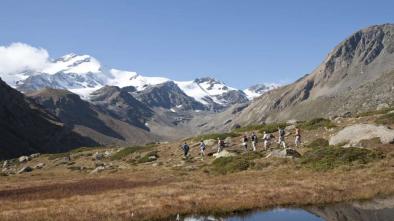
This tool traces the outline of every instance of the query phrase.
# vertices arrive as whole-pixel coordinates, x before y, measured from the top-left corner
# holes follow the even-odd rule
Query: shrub
[[[222,157],[214,160],[212,164],[212,170],[217,173],[224,174],[242,171],[248,169],[250,165],[250,163],[248,160],[238,156],[233,156],[235,157]]]
[[[254,160],[265,156],[265,154],[258,152],[249,152],[238,156],[226,157],[222,157],[214,160],[211,166],[213,172],[217,173],[222,174],[232,173],[242,171],[254,166],[256,164],[252,161]]]
[[[309,121],[299,123],[297,126],[303,129],[310,130],[312,130],[324,127],[327,128],[333,128],[337,126],[331,121],[327,119],[321,118],[316,118]]]
[[[306,152],[301,159],[301,164],[309,168],[317,170],[327,170],[335,168],[339,166],[345,165],[349,166],[355,164],[366,164],[375,160],[384,158],[384,154],[380,151],[367,149],[350,147],[351,148],[331,147],[319,147]]]
[[[375,121],[376,124],[380,124],[387,125],[394,124],[394,113],[388,113],[390,114],[385,114],[377,118]]]

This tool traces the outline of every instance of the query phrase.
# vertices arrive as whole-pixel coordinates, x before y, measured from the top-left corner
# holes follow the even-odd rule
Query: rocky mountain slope
[[[129,102],[132,98],[120,96],[119,88],[107,88],[113,91],[113,98],[109,100],[109,104],[116,101],[118,106],[114,105],[103,109],[101,105],[107,105],[101,102],[98,106],[83,100],[77,95],[65,90],[53,89],[44,89],[28,94],[28,96],[43,107],[49,112],[56,116],[69,128],[79,135],[90,138],[99,145],[127,145],[144,144],[154,141],[159,138],[150,133],[144,128],[137,127],[139,124],[143,126],[145,125],[139,121],[152,114],[144,107],[139,108],[135,105],[127,105],[128,108],[132,107],[135,109],[125,109],[123,112],[115,108],[123,105],[122,102]],[[130,101],[137,102],[135,99]]]
[[[340,115],[349,111],[353,113],[374,109],[379,105],[386,104],[393,104],[394,98],[394,25],[386,24],[374,26],[358,31],[335,47],[328,55],[326,59],[310,74],[305,76],[293,83],[268,92],[254,101],[250,106],[234,116],[227,116],[235,119],[233,123],[248,124],[269,121],[280,121],[292,119],[303,120],[321,116],[326,117]]]
[[[23,154],[37,152],[54,152],[65,151],[82,146],[96,146],[98,145],[94,140],[82,136],[74,132],[67,127],[55,116],[47,112],[33,101],[28,99],[22,94],[9,86],[4,82],[0,80],[0,135],[0,159],[14,157]]]

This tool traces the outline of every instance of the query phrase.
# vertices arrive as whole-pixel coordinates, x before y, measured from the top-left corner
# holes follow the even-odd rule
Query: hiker
[[[272,135],[270,133],[266,133],[266,132],[265,130],[263,135],[264,145],[264,149],[267,150],[270,148]]]
[[[217,138],[218,142],[218,152],[216,153],[219,153],[224,149],[225,145],[225,143],[223,139],[220,139],[219,137]]]
[[[190,149],[188,144],[185,142],[182,146],[182,148],[184,152],[184,158],[187,159],[188,157],[189,149]]]
[[[199,147],[200,145],[200,151],[201,159],[204,160],[206,146],[203,140],[201,140],[200,143]]]
[[[297,149],[301,144],[301,132],[299,127],[296,127],[295,130],[295,145]]]
[[[286,148],[285,137],[285,130],[282,128],[278,127],[279,138],[278,143],[280,147],[281,145],[284,149]]]
[[[245,134],[242,139],[242,145],[245,149],[247,152],[248,144],[248,138],[246,134]]]
[[[256,151],[257,137],[258,136],[254,133],[256,132],[253,132],[251,138],[253,151]]]

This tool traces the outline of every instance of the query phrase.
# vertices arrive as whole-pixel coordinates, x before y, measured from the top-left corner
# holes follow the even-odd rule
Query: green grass
[[[213,139],[218,139],[216,138],[224,139],[228,137],[235,137],[240,136],[240,134],[232,132],[228,133],[218,133],[206,134],[198,136],[193,138],[194,141],[206,140]]]
[[[316,118],[309,121],[302,122],[296,125],[302,129],[309,130],[313,130],[321,128],[333,128],[337,126],[331,121],[327,119],[321,118]]]
[[[381,116],[378,117],[375,121],[376,124],[389,125],[394,124],[394,113],[389,113],[391,114],[385,114]]]
[[[237,172],[246,170],[249,168],[254,166],[255,164],[252,160],[260,158],[264,156],[264,154],[257,152],[251,152],[237,156],[227,157],[223,157],[216,159],[212,162],[211,169],[212,172],[220,174],[225,174]]]
[[[274,123],[270,124],[265,124],[251,125],[235,129],[234,128],[234,132],[241,133],[243,132],[258,131],[262,134],[265,130],[267,133],[272,133],[277,131],[278,129],[278,127],[283,128],[284,128],[289,125],[285,124],[287,123]]]
[[[384,154],[379,151],[360,148],[356,148],[350,147],[351,148],[331,147],[321,147],[319,148],[315,148],[307,152],[302,156],[301,160],[301,164],[308,168],[310,168],[319,171],[323,171],[333,169],[337,167],[346,165],[351,166],[357,164],[366,164],[373,161],[384,158]]]
[[[134,153],[139,152],[143,152],[151,150],[158,145],[154,144],[147,144],[149,145],[141,146],[137,146],[127,147],[116,153],[111,156],[111,160],[119,160],[124,158]]]
[[[158,151],[152,151],[146,154],[141,158],[140,158],[136,161],[139,163],[145,163],[155,161],[157,160],[158,157],[159,159]],[[151,159],[149,158],[153,156],[157,157],[156,158],[156,159]]]
[[[323,138],[318,138],[309,143],[305,145],[306,147],[313,148],[328,147],[329,145],[329,141]]]

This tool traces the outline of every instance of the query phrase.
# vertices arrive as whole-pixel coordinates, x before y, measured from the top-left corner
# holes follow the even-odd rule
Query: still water
[[[244,214],[240,214],[223,217],[205,216],[190,216],[180,220],[189,221],[219,221],[223,220],[228,221],[292,221],[394,221],[394,196],[393,198],[375,199],[362,202],[353,202],[319,206],[312,206],[300,209],[287,208],[285,209],[275,209],[267,211],[258,211]]]

